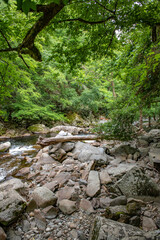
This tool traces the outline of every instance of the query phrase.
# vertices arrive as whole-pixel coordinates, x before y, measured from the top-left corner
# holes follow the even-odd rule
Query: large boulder
[[[140,168],[136,167],[134,167],[123,176],[114,186],[115,188],[119,189],[122,194],[128,197],[131,196],[159,196],[160,194],[160,190],[158,186],[150,177],[143,173],[143,172]]]
[[[76,135],[80,133],[85,132],[85,129],[73,126],[65,126],[61,125],[63,126],[57,126],[50,129],[51,134],[52,133],[56,133],[62,131],[63,131]]]
[[[91,229],[90,234],[89,240],[116,240],[120,239],[127,240],[144,240],[148,239],[152,240],[156,239],[160,239],[160,232],[158,231],[146,233],[138,228],[130,225],[118,222],[101,217],[97,217],[94,222]]]
[[[43,124],[37,124],[33,125],[29,127],[28,126],[28,130],[32,132],[33,133],[48,133],[49,132],[49,128],[47,127]]]
[[[8,192],[11,190],[14,190],[18,192],[20,195],[24,195],[28,193],[28,187],[27,183],[23,183],[20,179],[16,178],[13,178],[0,184],[0,192],[7,191],[5,192],[9,191]]]
[[[17,192],[14,190],[11,189],[8,191],[5,190],[1,192],[0,199],[0,224],[7,226],[8,225],[16,220],[21,214],[24,210],[26,206],[26,202],[24,198]]]
[[[134,146],[133,146],[129,143],[122,143],[124,144],[117,145],[112,149],[110,151],[111,154],[118,156],[124,156],[126,157],[131,154],[132,155],[133,155],[139,150]]]
[[[36,188],[33,192],[32,197],[34,201],[35,201],[38,206],[44,208],[48,206],[53,205],[56,203],[57,199],[55,195],[52,191],[45,187],[40,187]]]
[[[106,154],[104,149],[100,147],[96,147],[89,145],[91,144],[81,142],[77,142],[73,151],[74,157],[78,158],[78,159],[80,162],[95,161],[95,164],[99,166],[108,164],[108,162],[109,156]]]
[[[147,142],[148,143],[155,142],[159,142],[160,138],[160,129],[152,129],[152,130],[144,135],[139,137],[139,141],[141,144],[142,140]]]
[[[0,144],[0,152],[4,152],[8,151],[11,146],[11,143],[10,142],[7,142]]]

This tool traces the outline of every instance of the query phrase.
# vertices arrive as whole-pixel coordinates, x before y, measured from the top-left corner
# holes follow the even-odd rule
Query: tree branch
[[[9,48],[11,48],[11,46],[7,39],[1,29],[0,32],[7,43]]]
[[[0,49],[0,52],[5,52],[18,51],[18,47],[14,48],[10,48],[4,49]]]
[[[28,69],[30,69],[29,65],[26,63],[22,55],[20,53],[19,56],[22,60]]]
[[[85,20],[81,18],[68,19],[60,20],[56,22],[52,22],[54,23],[58,23],[67,22],[79,21],[83,23],[92,25],[104,23],[110,20],[110,19],[114,19],[116,17],[114,16],[109,16],[109,17],[103,20],[97,21],[91,21]]]
[[[106,10],[113,14],[115,14],[115,11],[113,11],[107,8],[101,3],[96,0],[95,1],[98,5],[102,7]]]

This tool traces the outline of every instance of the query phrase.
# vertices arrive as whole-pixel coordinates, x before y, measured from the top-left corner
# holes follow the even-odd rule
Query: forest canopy
[[[139,117],[140,111],[147,117],[159,116],[160,70],[160,4],[158,0],[127,1],[119,0],[112,1],[100,0],[41,0],[37,1],[25,0],[2,0],[0,4],[0,107],[0,118],[4,121],[13,121],[27,126],[33,122],[50,122],[60,120],[67,121],[69,113],[77,113],[84,117],[92,115],[97,116],[101,114],[111,118],[120,126],[121,130],[126,129]]]

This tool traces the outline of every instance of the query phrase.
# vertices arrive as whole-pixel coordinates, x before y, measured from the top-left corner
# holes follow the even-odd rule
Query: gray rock
[[[158,196],[160,195],[160,191],[158,185],[148,176],[144,174],[140,168],[136,167],[134,167],[121,178],[114,186],[119,189],[123,195],[130,196]]]
[[[126,205],[127,204],[127,200],[126,196],[121,196],[117,197],[111,200],[110,202],[110,206],[122,205]]]
[[[22,224],[22,228],[24,232],[26,232],[30,230],[31,226],[32,225],[28,222],[30,221],[24,220],[23,220]]]
[[[58,208],[57,207],[49,206],[44,209],[43,210],[44,213],[46,218],[48,219],[52,219],[56,218],[56,217],[58,213]]]
[[[80,208],[85,211],[89,213],[93,213],[94,211],[93,207],[90,201],[86,199],[82,199],[80,202]]]
[[[37,188],[33,191],[32,198],[35,200],[36,204],[40,207],[44,207],[43,208],[48,206],[50,205],[54,205],[56,203],[57,199],[53,192],[48,189],[49,188],[43,187],[39,187]]]
[[[149,156],[150,162],[154,164],[155,163],[159,163],[160,165],[160,148],[151,148],[149,152]]]
[[[10,191],[5,191],[1,192],[0,199],[0,223],[3,225],[8,225],[16,220],[21,214],[24,210],[26,206],[26,202],[24,198],[23,198],[14,190],[10,189]]]
[[[40,157],[40,158],[37,163],[40,164],[53,164],[55,162],[53,158],[46,153],[42,153]]]
[[[78,156],[77,157],[80,162],[93,161],[98,165],[100,166],[106,164],[108,164],[108,157],[103,148],[91,146],[90,144],[81,142],[77,142],[73,151],[74,156]]]
[[[96,195],[100,192],[100,184],[99,173],[96,171],[90,171],[88,179],[88,186],[87,184],[86,194],[91,197],[92,197]]]
[[[140,147],[139,150],[141,157],[146,157],[148,154],[149,150],[148,146],[147,148],[143,147]]]
[[[126,143],[115,146],[112,150],[111,148],[110,153],[117,156],[121,156],[122,155],[127,157],[129,154],[133,154],[132,155],[139,150],[133,146],[132,146],[128,143],[124,144]]]
[[[75,143],[71,142],[65,142],[67,143],[63,143],[61,147],[65,152],[67,152],[72,151],[75,145]]]
[[[10,142],[7,142],[0,144],[0,152],[4,152],[8,150],[9,150],[10,146],[11,148],[11,143]]]
[[[76,211],[76,202],[75,201],[71,201],[66,199],[64,199],[60,201],[59,204],[59,208],[64,214],[68,214],[69,215]]]
[[[105,170],[101,170],[100,174],[100,178],[101,184],[107,184],[112,182],[112,181],[108,173],[107,169],[103,169]]]
[[[154,142],[159,142],[160,138],[160,129],[152,129],[150,132],[144,135],[139,137],[139,140],[143,140],[149,143]]]
[[[110,203],[112,199],[108,197],[104,198],[100,198],[100,202],[99,203],[101,208],[106,208],[110,206]]]
[[[153,219],[145,216],[143,216],[142,219],[142,229],[146,231],[156,230],[157,228],[157,227]]]
[[[59,185],[63,185],[64,184],[71,178],[71,174],[67,172],[62,172],[58,173],[54,178],[53,181],[58,182]]]
[[[37,226],[39,230],[45,231],[47,224],[47,222],[42,212],[38,209],[37,208],[34,212],[36,226]]]
[[[25,185],[20,179],[16,178],[12,178],[12,179],[6,181],[0,184],[0,191],[7,191],[14,190],[23,195],[25,195],[28,190],[28,186],[26,182]]]
[[[95,220],[95,221],[92,226],[92,228],[90,234],[89,240],[116,240],[120,239],[133,240],[146,240],[145,235],[144,237],[144,232],[138,228],[135,227],[130,225],[121,223],[107,219],[101,217],[97,217]]]
[[[67,132],[73,134],[77,134],[81,132],[82,132],[86,131],[82,128],[77,127],[73,126],[65,126],[61,125],[63,126],[57,126],[50,129],[50,132],[53,133],[62,131]]]
[[[10,230],[7,232],[7,239],[12,240],[21,240],[21,238],[19,235],[18,237],[16,231],[11,230],[13,229],[8,229]]]
[[[115,176],[118,176],[123,174],[127,172],[132,169],[132,168],[136,166],[136,164],[134,163],[120,163],[120,164],[116,166],[108,165],[106,169],[107,169],[108,174]]]

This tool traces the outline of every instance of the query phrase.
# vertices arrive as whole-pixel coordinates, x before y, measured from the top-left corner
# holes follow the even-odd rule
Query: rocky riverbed
[[[131,142],[105,141],[73,142],[60,143],[45,147],[39,150],[35,157],[27,157],[27,161],[31,164],[29,166],[21,168],[17,174],[17,178],[12,178],[0,184],[1,195],[0,196],[0,225],[1,223],[0,236],[1,240],[66,240],[92,240],[143,239],[160,240],[160,186],[159,188],[160,176],[159,168],[160,160],[160,130],[155,129]],[[64,131],[59,135],[67,135]]]

